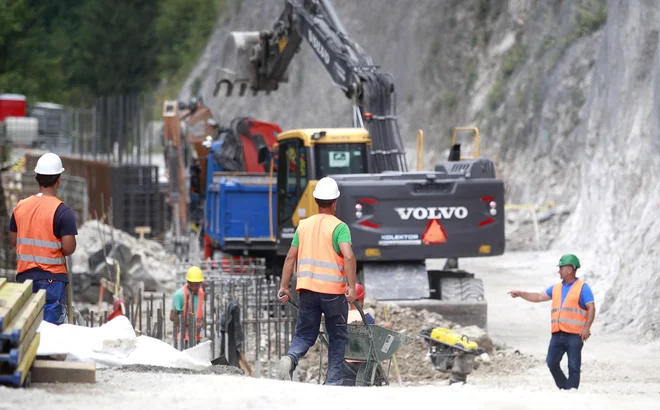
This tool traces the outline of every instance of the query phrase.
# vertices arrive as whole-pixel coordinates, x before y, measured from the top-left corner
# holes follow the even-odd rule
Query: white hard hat
[[[339,197],[340,195],[336,181],[332,178],[328,177],[324,177],[318,181],[314,190],[313,194],[314,198],[321,200],[333,200]]]
[[[61,159],[57,154],[51,153],[46,153],[40,157],[38,161],[34,170],[35,174],[48,175],[58,175],[64,172]]]

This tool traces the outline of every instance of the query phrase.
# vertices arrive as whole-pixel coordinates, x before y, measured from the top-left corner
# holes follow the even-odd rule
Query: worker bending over
[[[342,380],[343,380],[342,384],[345,386],[356,386],[356,377],[360,369],[366,367],[366,361],[354,360],[346,359],[343,367]],[[375,324],[375,318],[369,313],[364,311],[364,299],[366,295],[364,287],[360,284],[356,284],[356,301],[365,314],[367,322],[371,325]],[[348,314],[348,323],[358,322],[363,324],[363,319],[356,307],[351,302]],[[390,322],[386,322],[381,325],[388,329],[392,330],[392,325]]]
[[[581,353],[584,343],[590,336],[590,329],[595,317],[595,304],[593,294],[589,286],[581,280],[577,279],[576,272],[580,265],[579,259],[574,254],[566,254],[561,257],[559,263],[559,273],[562,283],[558,283],[548,288],[545,292],[537,293],[524,292],[516,290],[509,292],[513,298],[520,297],[531,302],[540,302],[552,300],[551,313],[551,330],[552,334],[546,360],[551,373],[559,389],[578,389],[580,381],[581,359]],[[569,375],[568,380],[559,366],[565,352],[567,354]]]
[[[356,296],[356,263],[351,244],[350,230],[347,225],[334,216],[336,208],[336,201],[340,194],[335,180],[326,176],[318,181],[313,193],[319,210],[318,214],[300,221],[284,264],[281,285],[278,295],[282,303],[287,303],[291,296],[289,288],[294,262],[297,262],[297,282],[296,289],[299,293],[299,309],[295,334],[287,354],[280,361],[278,369],[278,378],[292,380],[292,374],[299,361],[314,344],[319,334],[322,313],[325,317],[325,326],[329,336],[328,369],[325,384],[332,385],[341,385],[347,332],[348,303],[352,303]]]
[[[68,288],[68,277],[65,257],[73,254],[76,249],[77,228],[73,211],[56,196],[60,181],[60,177],[64,170],[60,157],[53,153],[46,153],[39,158],[34,170],[39,187],[39,193],[19,201],[14,209],[10,219],[9,242],[16,247],[17,269],[16,281],[21,283],[32,279],[34,293],[41,289],[46,290],[46,301],[44,307],[44,321],[58,325],[68,322],[67,296]]]
[[[204,291],[201,285],[204,279],[202,271],[198,266],[193,266],[188,269],[186,276],[187,284],[175,292],[172,303],[172,309],[170,313],[170,320],[175,322],[175,335],[179,334],[180,330],[179,326],[182,320],[185,324],[185,333],[184,340],[189,347],[193,345],[192,343],[188,344],[189,340],[189,329],[188,322],[190,313],[195,314],[196,332],[196,340],[198,344],[201,340],[201,331],[204,325]]]

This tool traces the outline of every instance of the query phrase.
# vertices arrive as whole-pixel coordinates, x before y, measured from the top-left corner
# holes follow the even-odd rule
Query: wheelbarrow
[[[347,339],[344,366],[350,366],[346,360],[365,362],[356,373],[356,386],[376,386],[389,385],[389,373],[392,357],[402,347],[412,342],[412,338],[377,325],[369,324],[363,310],[355,300],[353,304],[360,314],[363,323],[352,322],[347,325]],[[325,347],[329,349],[328,334],[321,329],[319,338]],[[290,298],[288,302],[297,310],[299,310],[297,303]],[[383,368],[382,363],[388,361],[387,372]]]

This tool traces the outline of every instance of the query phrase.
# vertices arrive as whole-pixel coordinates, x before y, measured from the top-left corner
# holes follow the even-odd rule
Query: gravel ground
[[[410,399],[434,404],[441,400],[443,407],[457,405],[463,408],[514,409],[555,409],[558,400],[570,400],[573,406],[588,405],[593,408],[606,409],[632,408],[641,409],[657,409],[660,398],[660,361],[657,345],[638,345],[636,340],[625,333],[605,334],[600,329],[597,316],[592,336],[584,346],[582,380],[579,392],[563,392],[556,389],[544,362],[549,336],[549,304],[534,304],[509,297],[505,292],[517,288],[534,291],[556,281],[553,265],[557,255],[544,252],[510,253],[501,257],[463,261],[462,267],[476,273],[484,279],[489,305],[489,333],[494,342],[520,353],[509,356],[493,355],[491,364],[483,364],[469,377],[467,385],[446,386],[446,380],[421,381],[417,386],[370,388],[340,388],[253,378],[223,373],[234,369],[219,368],[207,371],[216,374],[194,374],[199,372],[166,370],[161,371],[148,366],[131,366],[127,368],[98,371],[96,385],[34,385],[29,391],[0,387],[0,409],[28,408],[33,409],[74,409],[103,408],[142,409],[146,404],[155,408],[191,408],[195,406],[210,407],[288,409],[296,405],[312,406],[316,409],[334,408],[342,403],[356,407],[393,408],[410,405]],[[338,400],[318,400],[334,391],[338,390]]]

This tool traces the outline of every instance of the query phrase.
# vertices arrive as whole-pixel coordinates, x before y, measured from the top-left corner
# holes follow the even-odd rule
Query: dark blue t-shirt
[[[65,204],[60,204],[55,213],[52,230],[55,236],[60,239],[64,236],[78,234],[76,225],[75,216],[72,209]],[[33,268],[17,275],[16,279],[20,282],[30,279],[34,281],[43,280],[54,280],[68,282],[68,275],[50,273],[38,268]],[[13,212],[12,212],[9,229],[10,232],[17,233],[17,224]]]

